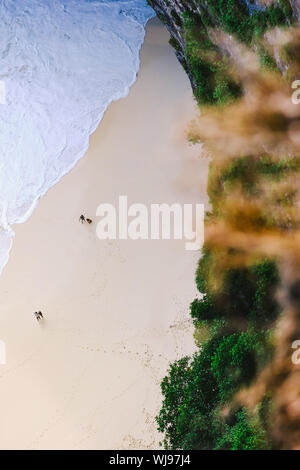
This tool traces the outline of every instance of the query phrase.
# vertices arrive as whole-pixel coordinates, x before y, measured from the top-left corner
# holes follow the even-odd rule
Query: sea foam
[[[40,198],[74,166],[87,150],[91,133],[96,129],[106,109],[111,102],[127,95],[139,69],[139,51],[145,35],[144,26],[153,13],[144,0],[0,0],[0,81],[1,85],[0,120],[0,272],[7,262],[14,234],[12,225],[27,220]]]

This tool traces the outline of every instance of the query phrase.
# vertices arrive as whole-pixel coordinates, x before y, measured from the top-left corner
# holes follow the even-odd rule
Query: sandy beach
[[[192,329],[188,308],[196,293],[194,278],[199,253],[186,251],[183,241],[100,241],[96,236],[96,209],[103,201],[117,205],[119,195],[127,195],[129,203],[207,203],[206,186],[208,162],[200,157],[199,147],[189,145],[186,140],[186,128],[196,111],[189,82],[168,42],[168,34],[155,18],[148,24],[146,39],[141,52],[141,67],[138,79],[127,98],[112,104],[91,140],[88,152],[75,168],[47,193],[27,222],[14,227],[16,235],[9,261],[0,279],[1,314],[0,319],[0,339],[6,342],[6,365],[0,365],[0,449],[158,449],[160,438],[154,419],[161,403],[160,382],[165,373],[169,362],[193,352]],[[77,219],[82,212],[94,220],[93,225],[81,225]],[[41,309],[46,316],[39,324],[32,313]]]

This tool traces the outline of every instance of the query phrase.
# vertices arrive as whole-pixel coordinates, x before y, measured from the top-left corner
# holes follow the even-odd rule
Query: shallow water
[[[0,79],[5,92],[0,105],[0,224],[3,229],[0,233],[0,271],[6,264],[13,237],[12,224],[23,222],[29,217],[41,196],[75,165],[87,150],[91,133],[96,129],[107,107],[111,102],[127,95],[139,69],[139,51],[145,35],[144,26],[154,12],[146,5],[146,0],[109,1],[75,0],[0,0]]]

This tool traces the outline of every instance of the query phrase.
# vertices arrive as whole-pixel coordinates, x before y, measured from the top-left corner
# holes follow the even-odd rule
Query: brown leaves
[[[276,331],[275,353],[274,360],[259,376],[251,388],[243,391],[236,397],[239,402],[254,408],[266,393],[271,394],[274,404],[272,438],[280,448],[300,448],[300,368],[291,362],[291,342],[300,338],[300,222],[299,214],[300,162],[300,106],[292,102],[292,87],[288,79],[297,76],[300,80],[300,28],[295,28],[290,32],[279,32],[269,33],[269,43],[265,47],[286,52],[280,59],[284,73],[262,71],[253,53],[229,39],[233,45],[231,59],[243,82],[244,95],[239,101],[226,107],[216,108],[203,108],[198,121],[193,123],[190,132],[191,139],[201,141],[212,159],[208,189],[212,205],[212,214],[206,224],[206,245],[215,255],[209,281],[217,290],[222,280],[222,274],[230,267],[250,265],[257,258],[270,257],[278,260],[282,282],[280,297],[283,313],[281,321]],[[222,38],[220,32],[213,37]]]
[[[190,133],[192,140],[200,139],[213,152],[215,158],[224,159],[249,153],[249,148],[253,154],[265,151],[280,154],[284,151],[290,153],[300,151],[300,142],[298,134],[300,127],[300,106],[293,104],[291,82],[286,80],[281,73],[262,71],[256,56],[244,46],[235,43],[231,37],[231,43],[236,51],[231,56],[232,65],[237,71],[243,83],[244,93],[243,98],[227,107],[217,109],[209,107],[202,108],[202,112],[197,123],[192,126]],[[295,28],[288,34],[283,35],[289,50],[300,50],[300,28]],[[294,75],[300,76],[300,62],[293,60]],[[226,37],[224,33],[219,33],[219,40]]]

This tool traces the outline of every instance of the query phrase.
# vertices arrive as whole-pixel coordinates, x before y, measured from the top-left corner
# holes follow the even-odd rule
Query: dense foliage
[[[269,449],[274,447],[269,434],[269,418],[272,407],[272,396],[266,393],[255,410],[251,412],[235,401],[237,392],[251,384],[272,358],[274,353],[273,330],[280,312],[276,294],[280,281],[276,260],[269,257],[256,257],[245,267],[225,267],[219,264],[222,259],[219,253],[205,246],[197,269],[196,280],[199,296],[191,304],[190,311],[195,327],[195,338],[198,349],[192,358],[186,357],[171,364],[162,384],[163,404],[157,419],[159,429],[164,435],[164,446],[168,449],[221,449],[242,450]],[[256,43],[255,49],[265,67],[274,68],[275,60],[264,51],[260,38],[268,28],[290,24],[294,21],[289,1],[280,0],[261,10],[250,11],[243,0],[207,0],[205,10],[199,0],[199,15],[187,10],[181,21],[186,43],[186,61],[194,77],[195,95],[200,104],[213,105],[227,104],[242,96],[242,87],[237,77],[233,76],[229,65],[207,33],[207,28],[217,26],[222,28],[225,32],[236,35],[240,41],[252,46]],[[229,194],[237,189],[245,198],[258,198],[265,182],[275,185],[299,170],[299,159],[291,156],[274,159],[265,154],[256,156],[251,155],[232,158],[220,170],[212,159],[208,184],[208,191],[212,209],[206,221],[224,218],[224,202]],[[282,210],[278,213],[266,211],[239,214],[235,223],[240,225],[240,229],[254,230],[271,229],[285,230],[291,221]],[[278,191],[277,204],[284,209],[292,206],[294,195],[285,189],[282,197]],[[232,249],[225,257],[234,257],[239,254]],[[219,268],[221,280],[216,280],[215,275]]]
[[[157,418],[159,429],[165,436],[164,446],[168,449],[267,449],[272,447],[272,443],[268,437],[268,415],[272,405],[271,397],[266,395],[253,415],[242,406],[235,407],[234,398],[238,391],[250,385],[273,357],[273,330],[280,313],[276,295],[280,282],[276,260],[268,258],[255,258],[247,267],[219,267],[219,253],[204,246],[196,274],[196,284],[200,294],[191,304],[190,313],[195,325],[195,339],[199,349],[192,358],[184,358],[171,365],[167,375],[162,382],[163,406]],[[212,212],[207,215],[207,223],[214,218],[220,219],[225,215],[222,203],[238,186],[247,197],[254,197],[260,190],[258,180],[263,187],[267,182],[276,185],[291,174],[299,173],[299,159],[281,157],[275,162],[269,156],[263,155],[259,158],[243,157],[229,160],[221,171],[217,171],[212,162],[208,185],[208,191],[212,205]],[[270,209],[262,221],[263,227],[281,226],[282,220],[274,218]],[[278,190],[276,202],[288,208],[292,201],[288,194],[284,193],[285,200],[280,200],[280,194]],[[215,280],[217,270],[222,272],[219,283]],[[237,253],[233,250],[227,255],[233,258]],[[227,406],[229,410],[227,416],[223,413]]]
[[[262,35],[267,29],[277,26],[290,25],[293,21],[293,16],[290,4],[287,0],[282,0],[262,10],[251,12],[243,0],[208,0],[204,9],[203,2],[199,1],[200,15],[188,10],[183,14],[183,27],[186,44],[186,60],[193,77],[195,96],[200,104],[226,104],[239,97],[242,92],[240,83],[231,75],[229,65],[211,40],[207,32],[207,28],[219,27],[227,33],[235,35],[241,41],[249,45],[259,41]],[[258,51],[263,66],[274,68],[276,64],[273,58],[259,44]]]
[[[229,65],[222,57],[220,52],[208,36],[202,17],[196,15],[188,12],[183,15],[186,46],[186,60],[193,76],[194,90],[195,97],[199,103],[212,104],[219,103],[226,104],[232,100],[238,98],[241,93],[241,88],[239,83],[230,74]]]
[[[278,314],[278,307],[274,299],[274,291],[278,283],[278,275],[275,263],[268,259],[252,265],[250,269],[227,270],[221,289],[214,293],[210,290],[207,281],[210,265],[213,261],[213,255],[205,249],[197,274],[197,285],[203,297],[194,301],[191,306],[191,312],[196,328],[196,335],[203,329],[208,337],[200,346],[199,351],[191,358],[184,358],[172,364],[168,373],[162,383],[162,391],[164,398],[163,406],[158,417],[159,429],[165,433],[165,447],[173,449],[216,449],[220,448],[237,449],[251,449],[270,446],[265,437],[265,430],[261,422],[248,415],[245,409],[238,409],[223,421],[218,411],[222,405],[226,405],[240,387],[250,384],[272,355],[271,331],[269,327]],[[234,321],[239,321],[242,326],[242,331],[235,332]]]
[[[202,10],[201,18],[205,26],[209,27],[220,26],[226,32],[232,34],[236,34],[241,41],[250,43],[268,29],[277,26],[281,26],[293,22],[293,13],[289,1],[285,0],[279,0],[275,3],[260,9],[254,8],[251,10],[243,0],[206,0],[204,9],[202,0],[197,0]]]

